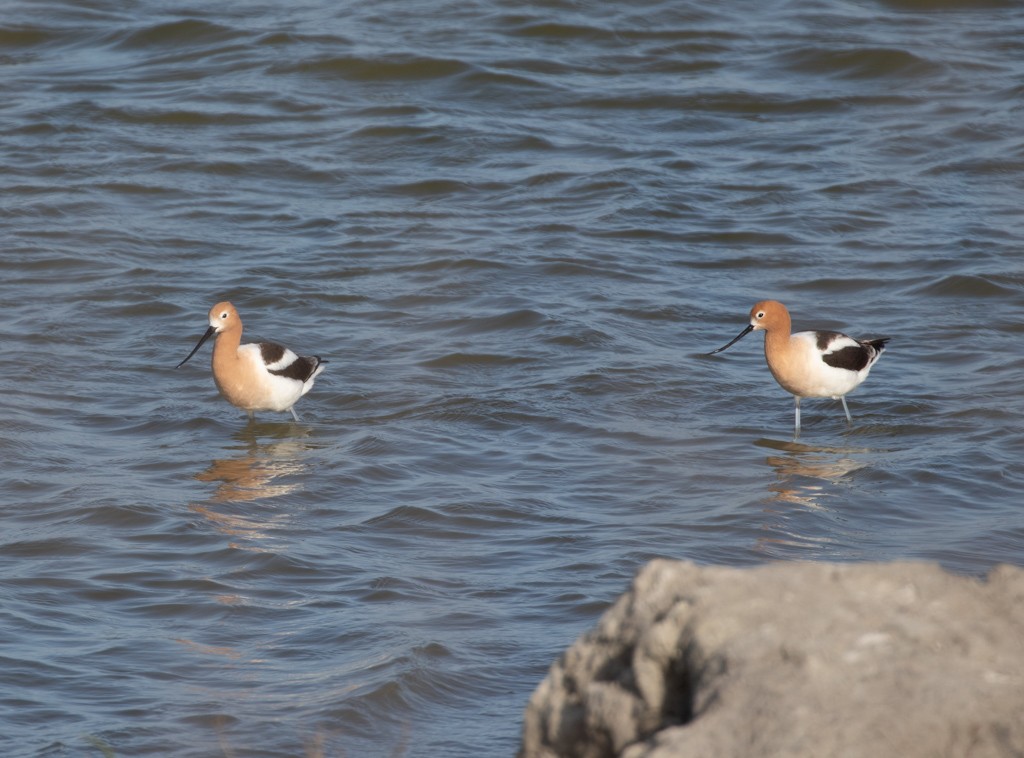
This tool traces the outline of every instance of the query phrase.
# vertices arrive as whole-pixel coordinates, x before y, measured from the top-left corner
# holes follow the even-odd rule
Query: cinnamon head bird
[[[315,379],[324,369],[324,361],[318,356],[303,357],[280,345],[270,342],[241,344],[243,325],[236,308],[229,302],[216,303],[209,312],[209,327],[190,353],[176,368],[187,362],[211,336],[216,336],[212,359],[214,381],[220,392],[232,405],[247,411],[251,420],[255,411],[290,411],[295,421],[300,420],[294,409],[295,403],[312,388]]]
[[[764,347],[767,364],[778,385],[795,396],[795,437],[800,433],[800,399],[823,397],[841,400],[849,424],[852,420],[845,397],[866,379],[871,369],[878,360],[890,338],[856,339],[835,331],[820,330],[791,333],[791,318],[785,306],[778,301],[766,300],[754,305],[750,312],[748,326],[726,345],[713,351],[709,355],[724,351],[752,331],[762,330],[766,332]]]

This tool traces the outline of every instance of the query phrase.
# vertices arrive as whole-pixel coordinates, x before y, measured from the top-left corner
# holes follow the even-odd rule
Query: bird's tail
[[[886,344],[892,339],[889,337],[884,337],[880,338],[876,338],[863,341],[874,348],[880,353],[886,348]]]

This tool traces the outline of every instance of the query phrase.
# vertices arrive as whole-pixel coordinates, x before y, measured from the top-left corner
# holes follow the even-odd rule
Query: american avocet
[[[776,301],[760,301],[750,310],[750,323],[741,333],[726,345],[708,354],[712,355],[724,351],[751,331],[765,330],[765,353],[767,364],[776,381],[786,390],[795,396],[795,437],[800,433],[800,399],[806,397],[826,397],[841,400],[849,424],[853,422],[844,396],[863,382],[884,350],[889,337],[860,340],[832,331],[803,331],[791,335],[791,320],[787,307]]]
[[[188,361],[212,335],[217,335],[212,358],[214,380],[221,394],[233,405],[247,411],[251,420],[256,410],[290,411],[295,421],[300,421],[292,406],[312,388],[315,378],[323,371],[325,362],[319,356],[301,357],[280,345],[267,342],[240,345],[243,324],[235,307],[229,302],[219,302],[209,312],[209,327],[191,352],[176,368]]]

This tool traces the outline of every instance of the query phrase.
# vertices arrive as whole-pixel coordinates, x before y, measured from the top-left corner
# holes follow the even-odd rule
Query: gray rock
[[[659,560],[642,569],[625,595],[554,664],[531,698],[524,717],[521,758],[655,758],[787,756],[863,758],[1024,756],[1024,570],[1003,565],[993,570],[984,582],[947,573],[936,565],[913,563],[875,564],[778,563],[749,569],[697,566],[690,563]]]

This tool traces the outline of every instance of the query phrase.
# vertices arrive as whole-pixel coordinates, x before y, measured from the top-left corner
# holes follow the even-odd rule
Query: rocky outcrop
[[[778,563],[744,570],[659,560],[643,568],[626,594],[554,664],[529,701],[524,720],[520,758],[656,758],[789,756],[871,758],[1024,756],[1024,570],[1007,566],[996,567],[984,582],[947,573],[934,564],[869,564]]]

